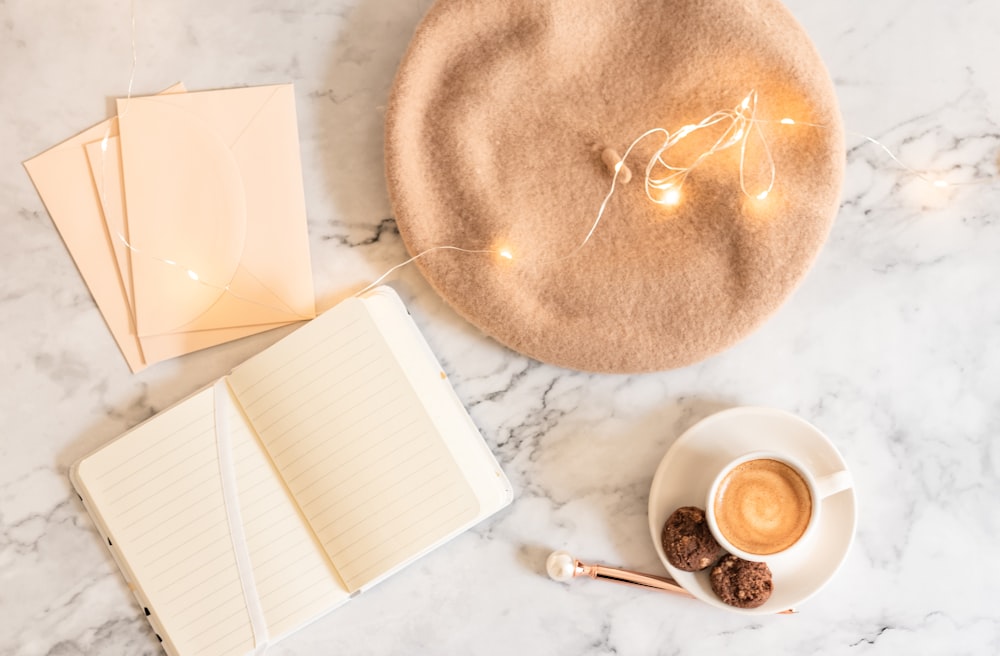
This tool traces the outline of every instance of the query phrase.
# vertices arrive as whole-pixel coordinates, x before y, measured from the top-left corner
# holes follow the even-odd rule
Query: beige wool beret
[[[387,180],[400,232],[411,255],[444,245],[493,253],[435,250],[417,260],[424,277],[458,313],[507,347],[542,361],[574,369],[602,372],[644,372],[685,366],[724,350],[757,327],[780,306],[808,270],[828,234],[838,206],[845,158],[842,127],[832,82],[809,37],[778,0],[438,0],[419,26],[399,70],[387,112],[386,139]],[[705,159],[685,180],[681,202],[671,207],[650,202],[643,187],[644,166],[659,145],[654,138],[639,143],[626,163],[634,180],[619,185],[592,237],[580,248],[612,183],[606,152],[622,153],[637,137],[655,126],[674,131],[720,110],[734,108],[752,89],[758,93],[757,118],[773,157],[774,188],[763,202],[740,189],[740,148],[730,148]],[[749,139],[743,168],[749,190],[766,186],[769,169],[761,141]],[[701,147],[694,138],[668,155],[683,162]],[[785,116],[799,121],[793,126],[777,122]],[[511,260],[495,254],[509,248]]]

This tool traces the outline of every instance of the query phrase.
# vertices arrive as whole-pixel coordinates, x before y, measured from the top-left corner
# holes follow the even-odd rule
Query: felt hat
[[[457,312],[503,344],[539,360],[574,369],[603,372],[642,372],[680,367],[711,356],[746,336],[778,308],[808,270],[827,236],[838,207],[845,155],[841,122],[831,81],[812,43],[791,14],[775,0],[438,0],[419,26],[398,72],[387,113],[386,160],[388,185],[402,239],[413,256],[441,245],[490,252],[480,254],[438,248],[417,260],[426,279]],[[607,153],[622,153],[637,137],[655,126],[674,132],[720,110],[732,109],[755,90],[761,139],[748,139],[742,166],[739,146],[706,157],[684,181],[680,201],[672,207],[650,202],[643,185],[644,167],[659,145],[654,137],[639,143],[625,163],[635,176],[627,185],[620,178],[599,225],[584,243],[613,180]],[[693,138],[664,157],[687,163],[705,146]],[[774,187],[763,201],[753,193],[766,185],[773,169]]]

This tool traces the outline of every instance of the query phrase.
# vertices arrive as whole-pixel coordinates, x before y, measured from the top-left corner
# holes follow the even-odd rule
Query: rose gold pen
[[[576,577],[585,576],[596,580],[600,579],[679,594],[691,598],[695,598],[671,578],[642,573],[629,570],[601,565],[586,564],[574,558],[567,551],[557,551],[550,554],[546,562],[546,569],[549,576],[554,580],[561,582],[567,582]],[[799,612],[793,608],[779,612],[778,614],[794,614]]]

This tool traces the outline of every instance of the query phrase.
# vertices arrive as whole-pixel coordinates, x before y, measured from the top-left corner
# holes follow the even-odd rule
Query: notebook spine
[[[174,652],[164,640],[161,634],[163,630],[159,623],[155,614],[150,608],[150,604],[143,596],[141,591],[134,582],[129,570],[105,528],[84,497],[76,490],[77,495],[84,508],[92,518],[100,536],[107,547],[127,586],[150,624],[156,638],[166,653],[170,656],[175,656]]]

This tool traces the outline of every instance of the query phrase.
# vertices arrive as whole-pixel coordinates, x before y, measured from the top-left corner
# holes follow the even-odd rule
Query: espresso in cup
[[[795,468],[779,460],[764,457],[745,461],[731,468],[716,486],[712,503],[715,527],[733,547],[748,554],[765,556],[785,551],[801,539],[809,527],[813,513],[813,500],[809,484]]]

